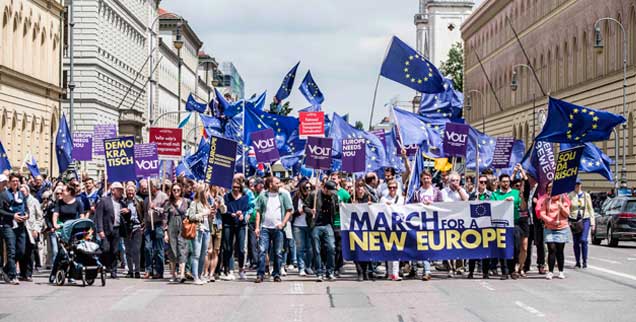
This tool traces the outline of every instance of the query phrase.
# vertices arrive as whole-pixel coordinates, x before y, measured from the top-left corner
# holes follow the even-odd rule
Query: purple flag
[[[539,181],[538,190],[539,194],[545,194],[547,191],[547,187],[548,183],[554,179],[555,161],[555,157],[553,148],[551,143],[543,141],[536,141],[534,148],[537,157],[532,160],[538,176],[538,183]]]
[[[470,127],[469,125],[457,123],[446,123],[444,137],[443,145],[444,151],[445,156],[449,157],[458,156],[462,157],[466,157],[467,145],[467,140]]]
[[[496,143],[492,161],[491,166],[496,169],[500,169],[507,168],[509,165],[512,149],[515,140],[514,137],[496,137]]]
[[[380,140],[383,146],[386,148],[386,135],[384,130],[380,129],[378,130],[373,130],[368,133],[370,133],[378,137]]]
[[[135,144],[133,135],[126,137],[122,137],[107,139],[103,141],[107,173],[109,182],[119,181],[120,182],[133,181],[137,179],[135,173],[135,166],[134,151]]]
[[[351,139],[342,139],[342,161],[341,170],[349,173],[364,172],[366,169],[366,151],[365,147],[366,141],[364,138],[355,138]]]
[[[306,158],[305,159],[305,165],[309,168],[324,170],[330,169],[331,167],[332,155],[331,157],[333,138],[310,137],[309,136],[307,140],[305,151]]]
[[[205,181],[209,184],[231,189],[236,159],[237,149],[237,142],[235,141],[220,137],[214,136],[210,136],[210,149],[208,159],[206,160]]]
[[[134,148],[135,162],[136,166],[136,170],[135,170],[137,177],[147,177],[158,176],[160,171],[159,166],[157,147],[157,143],[150,143],[146,144],[136,144]]]
[[[103,144],[104,139],[117,138],[117,124],[98,124],[94,126],[93,139],[94,143],[93,148],[93,155],[104,155],[104,142]]]
[[[92,133],[88,132],[73,132],[73,142],[72,159],[79,161],[88,161],[92,160],[92,150],[93,148]]]
[[[276,161],[280,159],[279,152],[276,145],[274,131],[271,128],[260,131],[250,133],[251,143],[254,150],[257,162],[262,163],[267,163]]]

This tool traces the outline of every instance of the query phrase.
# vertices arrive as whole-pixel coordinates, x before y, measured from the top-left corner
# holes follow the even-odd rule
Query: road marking
[[[534,308],[520,301],[515,301],[515,304],[524,310],[538,317],[545,317],[545,315],[541,312]]]
[[[490,291],[495,291],[495,288],[491,287],[487,282],[482,281],[481,283],[480,281],[480,285]]]
[[[630,261],[636,261],[636,258],[628,257],[627,260]]]
[[[292,285],[291,283],[289,287],[290,289],[290,293],[293,294],[304,294],[304,284],[299,282],[294,282]]]
[[[112,305],[111,310],[118,311],[138,311],[143,309],[163,292],[162,290],[154,289],[152,290],[138,290],[122,298],[114,304]]]
[[[606,259],[595,257],[589,257],[589,260],[595,260],[612,264],[622,264],[622,263],[617,261]],[[575,257],[573,256],[565,256],[570,259],[575,259]]]
[[[296,304],[292,305],[292,321],[295,322],[302,322],[303,320],[303,318],[304,304]]]
[[[636,281],[636,276],[631,275],[619,272],[604,268],[591,265],[588,264],[588,268],[592,269],[609,274],[624,278],[631,280]],[[574,262],[572,261],[564,261],[570,264],[574,264]]]

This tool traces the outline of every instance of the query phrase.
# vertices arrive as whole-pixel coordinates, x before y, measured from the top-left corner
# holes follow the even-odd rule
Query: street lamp
[[[173,41],[173,45],[177,51],[178,61],[178,96],[177,111],[178,123],[182,122],[181,121],[181,76],[182,63],[181,54],[181,50],[184,44],[181,34],[181,29],[182,23],[181,25],[181,21],[177,26],[175,34],[175,38]]]
[[[619,25],[623,36],[623,110],[622,115],[627,119],[626,105],[627,72],[627,34],[622,23],[612,17],[605,17],[603,18],[599,18],[594,24],[595,38],[594,47],[599,54],[603,52],[602,36],[599,23],[604,20],[614,22]],[[622,154],[621,177],[621,184],[627,184],[626,170],[626,166],[627,124],[623,122],[622,127]]]
[[[472,109],[472,93],[477,93],[479,94],[481,99],[480,104],[482,120],[482,131],[485,135],[485,114],[483,100],[483,94],[480,90],[472,89],[474,90],[469,90],[467,93],[467,99],[465,103],[465,108],[469,111],[473,110]]]
[[[516,68],[521,67],[526,68],[533,72],[534,72],[534,69],[530,66],[526,64],[517,64],[512,67],[512,77],[510,87],[513,92],[517,90],[518,88],[518,74]],[[532,102],[533,124],[533,141],[536,136],[536,116],[537,118],[536,111],[536,95],[533,89],[532,94]]]

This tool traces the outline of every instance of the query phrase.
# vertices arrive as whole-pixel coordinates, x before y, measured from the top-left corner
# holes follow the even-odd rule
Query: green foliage
[[[463,92],[463,50],[462,43],[458,42],[453,44],[448,54],[448,59],[442,63],[439,69],[441,73],[445,76],[449,76],[453,80],[456,90]]]
[[[270,104],[269,113],[281,115],[286,116],[293,110],[290,106],[289,102],[285,102],[282,106],[281,105],[279,110],[277,110],[277,104],[273,102],[271,103]]]
[[[364,130],[364,126],[363,122],[359,121],[356,121],[354,128],[355,126],[355,128],[360,130]]]

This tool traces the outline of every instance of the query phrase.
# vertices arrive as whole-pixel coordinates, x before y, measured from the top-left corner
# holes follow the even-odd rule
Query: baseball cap
[[[0,174],[0,182],[7,182],[8,180],[7,176],[3,174]]]
[[[332,180],[328,180],[325,184],[325,188],[328,190],[333,191],[337,191],[337,184],[333,181]]]

